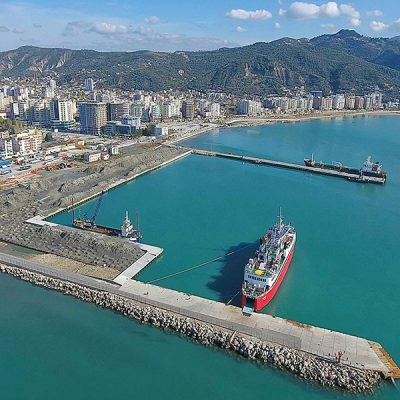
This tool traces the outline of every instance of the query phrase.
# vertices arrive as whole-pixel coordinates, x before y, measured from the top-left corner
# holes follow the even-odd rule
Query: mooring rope
[[[254,246],[254,244],[251,244],[244,246],[234,251],[228,253],[222,256],[217,257],[213,259],[194,266],[166,275],[146,282],[147,283],[151,284],[162,280],[182,274],[197,269],[215,262],[228,256],[230,256],[243,250],[249,247]]]

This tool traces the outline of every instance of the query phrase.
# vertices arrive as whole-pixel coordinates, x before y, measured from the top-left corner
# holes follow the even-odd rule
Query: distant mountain
[[[352,30],[342,30],[335,34],[319,36],[310,40],[312,44],[321,47],[329,48],[341,51],[345,51],[348,53],[373,63],[385,66],[398,70],[400,70],[400,36],[393,38],[374,38],[363,36]]]
[[[27,46],[10,51],[0,53],[0,76],[57,75],[59,80],[69,82],[91,77],[95,79],[98,87],[106,86],[127,89],[163,90],[167,89],[224,91],[243,95],[248,94],[280,94],[292,89],[304,86],[306,90],[343,91],[354,90],[360,93],[372,89],[377,85],[382,88],[400,87],[400,71],[375,63],[376,59],[383,60],[383,44],[378,44],[388,39],[376,39],[366,38],[353,31],[342,31],[335,35],[326,35],[310,40],[285,38],[268,43],[262,42],[247,46],[234,48],[223,48],[215,51],[181,52],[168,53],[147,51],[129,52],[98,52],[90,50],[49,49]]]

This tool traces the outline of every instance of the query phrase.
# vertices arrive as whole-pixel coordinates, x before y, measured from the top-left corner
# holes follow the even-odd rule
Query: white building
[[[209,101],[202,99],[200,102],[199,106],[200,110],[200,115],[207,118],[219,118],[220,116],[220,104],[218,103],[212,103]]]
[[[83,156],[84,161],[89,163],[98,161],[101,159],[102,153],[99,151],[95,151],[97,152],[85,152]]]
[[[172,108],[170,103],[162,103],[161,108],[161,115],[162,119],[168,119],[172,118]]]
[[[243,115],[255,115],[260,113],[261,111],[262,106],[261,102],[244,99],[241,99],[237,105],[237,108],[238,114]]]
[[[153,103],[150,107],[150,112],[151,120],[157,120],[161,119],[161,108],[159,104],[155,103]]]
[[[345,107],[345,96],[342,94],[336,94],[332,96],[332,108],[336,110],[343,110]]]
[[[54,90],[56,89],[57,85],[55,80],[54,79],[50,79],[49,83],[49,87]]]
[[[43,135],[41,131],[37,129],[33,129],[26,131],[12,136],[12,142],[13,152],[18,155],[24,156],[28,155],[32,155],[36,153],[42,149]]]
[[[154,136],[159,137],[164,137],[168,136],[169,129],[167,128],[169,127],[156,127],[156,125],[153,129],[153,132]]]
[[[68,121],[73,121],[74,119],[74,110],[75,106],[73,101],[63,101],[56,99],[55,99],[51,101],[50,106],[50,114],[51,120]]]
[[[12,158],[13,154],[14,154],[12,140],[11,138],[0,138],[0,159],[5,159]]]
[[[92,92],[94,89],[94,82],[92,78],[87,78],[89,79],[85,79],[85,90],[88,91]]]
[[[132,117],[141,118],[142,118],[143,113],[144,109],[144,105],[140,103],[133,103],[130,108],[130,114]]]
[[[113,144],[108,147],[108,154],[111,155],[118,155],[119,153],[119,146],[115,144]]]

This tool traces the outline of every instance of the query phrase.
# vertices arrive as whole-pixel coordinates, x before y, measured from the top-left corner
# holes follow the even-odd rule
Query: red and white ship
[[[294,252],[296,240],[296,233],[295,228],[290,225],[283,224],[283,219],[280,211],[279,220],[260,240],[260,245],[253,259],[250,259],[244,270],[244,281],[242,285],[242,306],[244,314],[250,314],[254,311],[259,311],[269,303],[276,293],[290,265]]]

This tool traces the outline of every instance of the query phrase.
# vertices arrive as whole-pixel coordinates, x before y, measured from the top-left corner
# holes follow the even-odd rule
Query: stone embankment
[[[381,380],[379,373],[372,371],[361,370],[342,365],[335,362],[330,362],[302,352],[260,341],[254,338],[242,336],[221,328],[153,307],[104,291],[97,290],[11,266],[0,265],[0,271],[43,287],[56,290],[102,307],[111,309],[137,321],[182,334],[204,345],[228,349],[246,358],[265,364],[269,364],[281,369],[294,373],[304,379],[318,383],[326,387],[337,388],[356,393],[371,392]]]
[[[62,226],[44,226],[40,227],[25,223],[20,223],[16,222],[12,229],[3,228],[0,232],[0,240],[17,245],[34,249],[46,253],[52,254],[95,266],[112,268],[122,272],[146,253],[137,245],[127,241],[124,241],[116,237],[110,237],[103,235]]]

